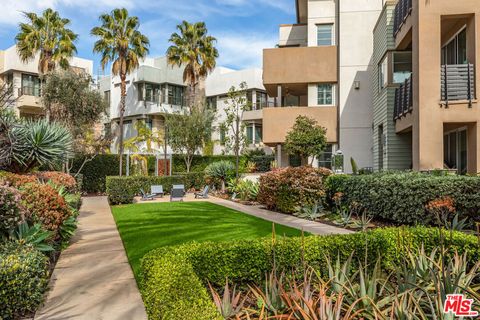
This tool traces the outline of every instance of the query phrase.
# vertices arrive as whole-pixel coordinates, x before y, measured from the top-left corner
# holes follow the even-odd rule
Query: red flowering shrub
[[[25,209],[21,203],[21,193],[17,189],[3,185],[0,185],[0,234],[8,234],[8,232],[24,221],[26,214]]]
[[[56,190],[51,185],[36,183],[32,183],[26,185],[21,188],[22,196],[22,202],[29,212],[31,216],[29,220],[32,220],[33,223],[41,223],[44,229],[56,232],[62,224],[71,214],[67,204],[62,196],[60,196]]]
[[[297,206],[313,205],[319,201],[325,201],[325,192],[324,179],[331,174],[330,170],[322,168],[317,169],[307,166],[295,168],[289,167],[290,168],[277,169],[265,174],[260,177],[260,188],[258,197],[258,201],[263,204],[269,209],[276,210],[287,213],[293,213]]]
[[[36,173],[37,178],[41,181],[45,182],[45,183],[50,181],[52,183],[57,186],[61,187],[62,186],[69,192],[75,192],[76,190],[77,184],[75,178],[68,174],[60,172],[50,171],[48,172],[40,172]]]
[[[38,182],[38,180],[35,176],[31,175],[23,175],[7,172],[0,172],[0,179],[10,186],[17,188],[19,188],[24,185],[31,183]]]

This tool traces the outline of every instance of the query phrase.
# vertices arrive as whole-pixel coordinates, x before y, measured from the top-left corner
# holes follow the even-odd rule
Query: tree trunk
[[[239,177],[239,160],[240,138],[240,120],[238,116],[237,115],[236,122],[235,142],[235,149],[236,165],[235,163],[236,169],[236,183],[238,183]]]
[[[190,169],[193,156],[192,158],[191,156],[187,154],[185,158],[183,159],[185,159],[186,169],[187,173],[190,173]]]
[[[120,75],[121,81],[121,95],[119,121],[120,130],[119,137],[118,142],[119,140],[119,175],[122,176],[123,174],[123,157],[124,149],[123,140],[124,130],[123,126],[124,120],[124,116],[126,100],[126,77],[125,73]]]

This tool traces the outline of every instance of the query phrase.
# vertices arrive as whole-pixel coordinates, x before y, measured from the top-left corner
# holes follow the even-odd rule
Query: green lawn
[[[160,247],[180,244],[192,241],[225,241],[239,239],[251,239],[271,236],[272,230],[272,223],[222,206],[206,202],[198,202],[180,203],[146,203],[111,207],[118,228],[127,252],[128,258],[137,279],[140,271],[140,259],[150,250]],[[275,225],[277,235],[300,236],[302,231],[281,225]]]

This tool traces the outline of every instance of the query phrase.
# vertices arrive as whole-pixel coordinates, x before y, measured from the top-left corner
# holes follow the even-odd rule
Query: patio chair
[[[164,195],[163,186],[161,185],[153,185],[155,186],[151,186],[151,194],[155,195],[155,197],[163,197]]]
[[[203,190],[203,191],[195,193],[194,196],[195,194],[195,199],[208,199],[209,186],[207,184]]]
[[[144,190],[142,189],[140,189],[141,197],[141,201],[154,200],[155,196],[154,194],[146,194]]]
[[[170,201],[172,202],[179,201],[183,201],[183,199],[185,195],[185,189],[184,185],[173,185],[171,190],[170,197]]]

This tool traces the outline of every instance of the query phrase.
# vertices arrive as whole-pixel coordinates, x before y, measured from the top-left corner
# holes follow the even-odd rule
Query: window
[[[184,88],[180,86],[168,85],[168,103],[172,105],[180,106],[184,106],[183,100],[184,92]]]
[[[317,25],[317,46],[329,46],[333,45],[333,24],[319,24],[321,25]]]
[[[384,58],[380,64],[379,67],[379,85],[380,89],[387,87],[388,83],[388,55],[384,57]]]
[[[151,118],[147,118],[146,120],[145,118],[145,124],[147,128],[151,131],[153,130],[153,120]]]
[[[411,77],[412,69],[412,52],[393,52],[393,83],[397,84],[402,83]]]
[[[446,44],[442,49],[442,64],[464,64],[468,63],[467,56],[467,43],[466,28],[461,31]]]
[[[104,94],[104,99],[107,105],[110,106],[110,101],[111,103],[110,97],[111,93],[109,89],[108,91],[105,91]]]
[[[318,87],[318,105],[332,105],[334,104],[334,100],[333,95],[334,94],[333,89],[334,88],[333,84],[319,84]]]
[[[247,145],[250,145],[254,143],[254,125],[252,124],[248,124],[246,128],[246,141]]]
[[[211,96],[213,97],[207,97],[206,100],[207,109],[212,111],[215,112],[217,111],[217,97],[215,96]]]
[[[261,143],[263,140],[263,130],[262,126],[256,125],[255,128],[255,143]]]
[[[153,84],[149,83],[139,83],[138,86],[138,100],[141,101],[153,102],[157,103],[159,102],[160,90],[160,85]]]
[[[138,83],[137,87],[138,93],[138,101],[144,101],[144,84],[142,83]]]
[[[226,132],[224,131],[226,131],[224,127],[220,127],[219,131],[220,135],[220,145],[224,146],[225,144],[226,136]]]
[[[321,167],[325,168],[332,169],[332,164],[333,146],[330,144],[328,144],[325,149],[318,157],[318,166]]]
[[[22,74],[22,90],[21,90],[23,95],[35,96],[39,97],[40,95],[40,80],[38,76],[26,74]]]
[[[256,110],[260,110],[266,107],[267,107],[267,95],[266,93],[257,91],[256,94]]]

